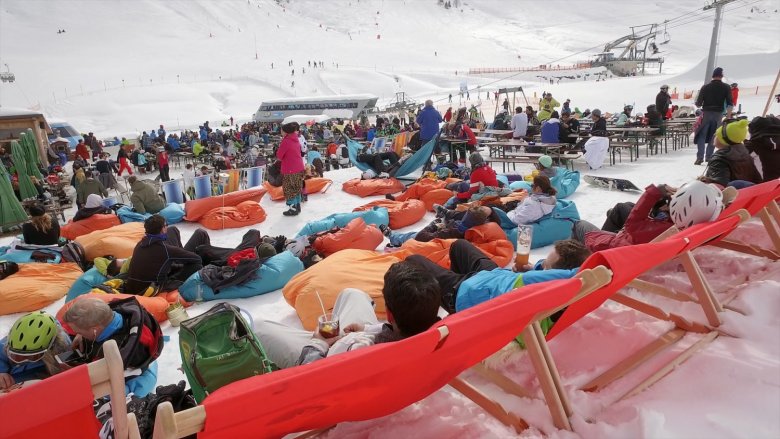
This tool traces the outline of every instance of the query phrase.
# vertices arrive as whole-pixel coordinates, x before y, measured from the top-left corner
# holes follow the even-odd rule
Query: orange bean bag
[[[14,313],[35,311],[47,306],[65,296],[73,283],[83,274],[82,270],[74,263],[49,264],[33,263],[20,264],[18,272],[0,281],[0,316]]]
[[[347,225],[336,232],[325,234],[316,238],[313,244],[314,249],[319,253],[328,256],[341,250],[348,249],[352,249],[375,250],[383,241],[384,237],[381,231],[374,225],[367,225],[363,219],[358,217],[350,221]]]
[[[426,193],[421,196],[420,200],[424,203],[426,210],[433,211],[433,205],[435,204],[444,205],[448,200],[454,196],[454,192],[450,190],[446,189],[436,189],[430,191]]]
[[[333,309],[338,294],[346,287],[356,288],[366,292],[374,300],[377,317],[381,319],[386,318],[382,289],[384,285],[384,275],[391,265],[400,260],[392,254],[385,254],[367,250],[345,249],[326,258],[293,277],[285,286],[282,291],[286,301],[293,306],[305,330],[314,330],[317,325],[317,319],[322,313],[317,295],[318,292],[328,312]]]
[[[420,199],[422,195],[423,195],[430,191],[438,189],[442,189],[448,184],[444,181],[428,178],[424,178],[411,185],[402,193],[396,196],[395,199],[399,201],[404,201],[408,199]]]
[[[387,178],[385,179],[373,179],[369,180],[353,179],[343,183],[342,188],[345,192],[362,197],[365,197],[375,195],[382,195],[394,193],[402,191],[405,185],[395,178]]]
[[[494,261],[500,267],[504,267],[512,261],[515,252],[512,243],[508,241],[505,233],[498,224],[492,222],[479,226],[466,230],[465,239],[471,242]],[[391,254],[401,259],[405,259],[409,256],[415,254],[423,255],[444,268],[450,268],[449,248],[455,239],[435,239],[428,242],[422,242],[414,240],[405,241],[400,250]]]
[[[263,196],[266,192],[266,188],[253,188],[240,191],[234,192],[219,196],[214,196],[196,200],[190,200],[185,203],[185,220],[195,222],[199,221],[201,217],[213,209],[219,207],[235,206],[244,201],[254,201],[259,203]]]
[[[119,300],[131,297],[135,297],[138,301],[149,313],[153,315],[158,322],[163,322],[168,319],[166,310],[170,304],[179,301],[186,306],[190,305],[179,298],[178,291],[173,291],[166,293],[161,293],[153,297],[137,296],[126,294],[116,294],[106,293],[99,289],[94,289],[90,292],[82,295],[64,304],[62,308],[57,312],[56,317],[62,323],[64,315],[71,306],[76,302],[84,298],[97,298],[107,303],[115,300]]]
[[[137,243],[142,239],[145,234],[143,223],[137,222],[130,222],[102,230],[98,230],[76,238],[75,241],[84,247],[87,260],[91,261],[95,258],[107,255],[112,255],[117,258],[126,258],[132,256],[133,251]]]
[[[424,217],[426,211],[424,203],[422,201],[414,199],[403,201],[380,199],[355,208],[353,212],[370,210],[376,207],[383,207],[387,209],[389,214],[389,227],[394,230],[399,229],[414,224]]]
[[[306,194],[310,195],[324,191],[332,182],[332,180],[324,178],[312,178],[305,180],[305,184]],[[265,189],[268,191],[269,195],[273,201],[277,201],[284,200],[285,198],[282,187],[275,187],[271,185],[266,181],[264,184]]]
[[[263,222],[266,218],[266,213],[262,207],[256,202],[252,201],[245,201],[233,207],[217,208],[213,209],[200,218],[199,223],[208,229],[219,230],[229,228],[235,228],[247,226]]]
[[[102,230],[121,224],[121,222],[118,216],[114,214],[96,214],[76,222],[71,220],[60,228],[60,236],[69,240],[73,240],[78,237],[92,232],[98,230]]]

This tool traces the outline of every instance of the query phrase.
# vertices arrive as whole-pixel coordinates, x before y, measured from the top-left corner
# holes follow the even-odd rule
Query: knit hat
[[[93,208],[100,207],[102,204],[102,198],[100,195],[96,194],[90,194],[87,198],[85,205],[86,208]]]
[[[544,168],[548,168],[552,166],[553,162],[552,158],[551,157],[547,155],[542,155],[544,156],[539,157],[538,161],[540,165],[544,167]]]
[[[715,78],[722,78],[723,76],[723,70],[721,67],[717,67],[713,70],[712,77]]]
[[[722,125],[716,130],[715,134],[717,138],[722,144],[733,145],[743,143],[748,134],[748,128],[749,122],[745,119],[744,119],[733,122],[727,122]],[[723,132],[724,126],[726,131],[725,136]]]
[[[273,245],[264,242],[257,246],[257,254],[259,258],[265,258],[275,256],[277,253]]]
[[[595,109],[592,111],[592,115],[599,117],[601,116],[601,111],[599,109]]]
[[[471,165],[472,168],[476,168],[476,167],[481,164],[485,162],[480,153],[474,151],[469,157],[469,161]]]

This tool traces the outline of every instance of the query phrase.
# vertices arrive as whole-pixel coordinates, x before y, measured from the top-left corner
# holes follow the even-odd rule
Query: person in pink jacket
[[[301,155],[301,147],[297,133],[299,125],[295,121],[281,126],[284,136],[276,154],[281,163],[282,183],[283,190],[289,210],[282,213],[286,216],[296,216],[301,212],[301,208],[300,204],[302,200],[301,195],[304,182],[304,167]]]

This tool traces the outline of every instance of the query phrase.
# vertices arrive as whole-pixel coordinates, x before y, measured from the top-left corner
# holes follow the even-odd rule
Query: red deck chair
[[[98,438],[101,426],[94,415],[93,400],[111,394],[113,423],[116,438],[140,437],[134,415],[128,416],[125,401],[125,390],[122,359],[115,342],[111,340],[103,344],[105,358],[89,364],[80,366],[51,377],[43,381],[15,391],[0,397],[0,413],[2,417],[0,424],[0,438],[6,439],[15,438],[23,439],[64,437],[81,438]]]
[[[722,212],[721,219],[741,209],[746,209],[750,215],[759,217],[772,242],[774,249],[766,249],[744,241],[731,238],[725,238],[712,244],[719,247],[752,255],[766,257],[775,260],[780,260],[780,208],[778,208],[777,200],[780,196],[780,179],[738,190],[735,200]]]
[[[505,423],[520,430],[528,425],[515,415],[506,412],[500,405],[457,377],[462,372],[505,346],[541,311],[562,306],[579,292],[584,282],[579,279],[571,279],[528,286],[447,318],[424,333],[399,342],[384,344],[324,359],[314,363],[254,377],[223,387],[209,396],[201,406],[174,414],[170,403],[158,407],[154,438],[176,438],[196,433],[202,438],[279,437],[287,433],[326,428],[341,422],[366,420],[391,414],[428,396],[448,383]],[[257,401],[269,401],[268,406],[258,407]]]

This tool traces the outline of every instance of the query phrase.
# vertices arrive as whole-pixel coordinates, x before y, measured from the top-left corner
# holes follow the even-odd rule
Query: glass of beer
[[[318,318],[318,330],[321,336],[325,338],[330,338],[338,336],[340,331],[339,320],[331,312],[326,314],[322,315]]]
[[[518,225],[517,245],[515,263],[516,270],[518,270],[529,263],[533,231],[533,227],[529,225]]]

